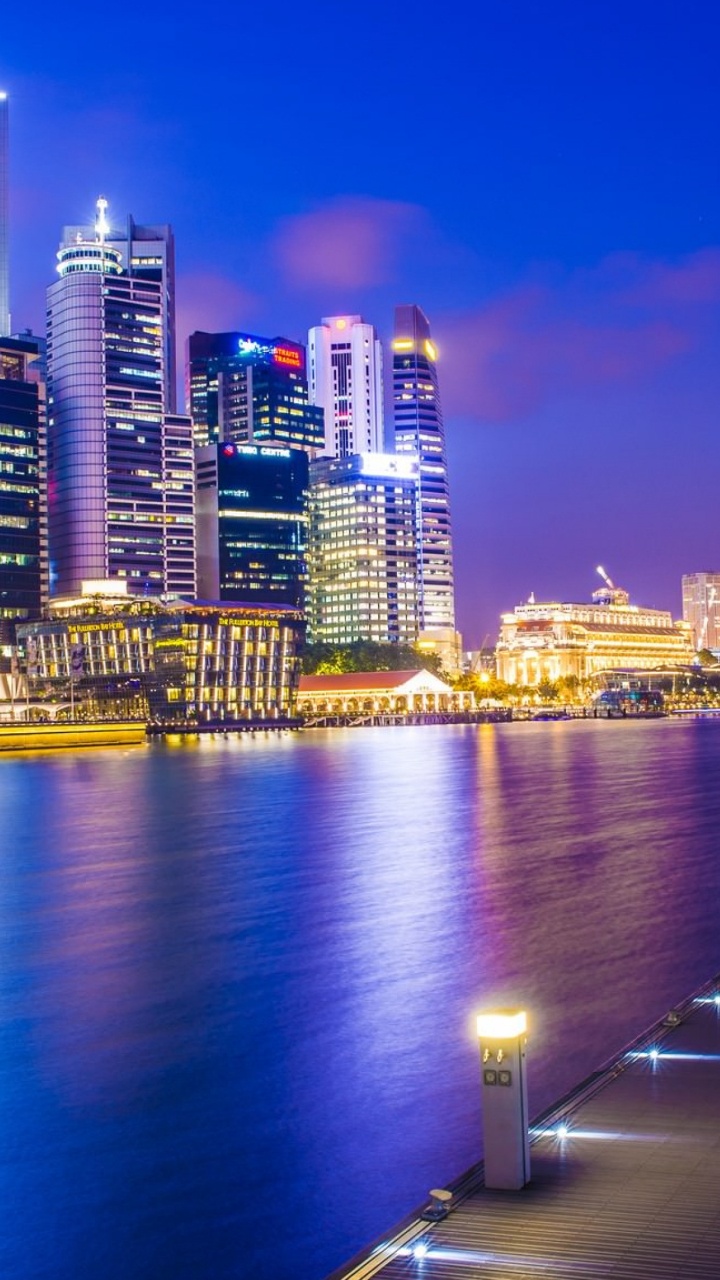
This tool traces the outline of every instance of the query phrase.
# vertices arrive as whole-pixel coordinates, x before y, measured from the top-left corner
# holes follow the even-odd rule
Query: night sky
[[[105,194],[118,220],[130,211],[139,222],[171,222],[176,232],[180,331],[235,328],[305,340],[307,327],[333,312],[359,312],[389,337],[394,303],[420,303],[439,342],[454,518],[459,622],[468,645],[496,639],[499,613],[528,597],[584,599],[598,583],[594,567],[601,562],[637,603],[680,611],[681,573],[718,569],[720,258],[717,49],[720,13],[712,0],[615,4],[561,0],[421,6],[316,2],[287,6],[220,0],[210,6],[171,3],[86,9],[39,1],[30,8],[4,6],[0,47],[0,85],[11,95],[13,324],[41,331],[61,225],[92,220],[96,195]]]

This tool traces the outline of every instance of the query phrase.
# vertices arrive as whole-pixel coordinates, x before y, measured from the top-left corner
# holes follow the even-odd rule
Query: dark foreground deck
[[[486,1191],[480,1165],[453,1187],[455,1207],[443,1221],[430,1225],[417,1216],[406,1221],[394,1236],[333,1275],[332,1280],[363,1280],[379,1274],[383,1280],[418,1280],[535,1279],[569,1280],[720,1280],[720,986],[717,978],[677,1010],[678,1025],[659,1024],[546,1116],[535,1127],[531,1152],[532,1182],[521,1192]],[[567,1125],[567,1137],[558,1136],[559,1127]]]

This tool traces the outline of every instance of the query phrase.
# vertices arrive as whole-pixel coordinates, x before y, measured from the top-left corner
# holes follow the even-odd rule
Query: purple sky
[[[40,0],[28,21],[15,5],[3,19],[0,82],[12,95],[13,314],[16,325],[40,328],[61,224],[88,221],[101,191],[117,215],[173,223],[177,237],[180,330],[236,328],[299,338],[324,314],[357,310],[389,336],[395,302],[418,302],[428,313],[440,349],[455,528],[459,622],[469,646],[496,636],[499,613],[528,596],[584,599],[595,586],[599,562],[640,603],[679,610],[682,572],[720,568],[716,490],[720,471],[720,214],[716,132],[720,109],[714,53],[720,21],[713,3],[599,3],[466,3],[424,21],[421,11],[367,1],[361,11],[322,0],[289,11],[220,0],[207,15],[160,0],[139,19],[105,13],[103,56],[93,56],[83,19]]]

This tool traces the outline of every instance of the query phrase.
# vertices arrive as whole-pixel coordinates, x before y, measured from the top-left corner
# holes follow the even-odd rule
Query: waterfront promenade
[[[720,1268],[720,980],[716,978],[541,1118],[532,1129],[531,1182],[522,1192],[486,1191],[479,1164],[454,1186],[451,1213],[437,1224],[424,1221],[419,1210],[390,1237],[335,1273],[329,1280],[399,1280],[413,1275],[425,1280],[475,1280],[484,1277],[530,1280],[542,1274],[556,1280],[680,1280],[717,1280]]]

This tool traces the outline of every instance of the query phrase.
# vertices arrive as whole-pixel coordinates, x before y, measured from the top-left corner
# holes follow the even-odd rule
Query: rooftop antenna
[[[96,202],[97,214],[95,228],[100,244],[103,245],[110,228],[106,215],[108,204],[108,200],[101,195]]]

